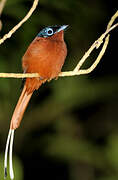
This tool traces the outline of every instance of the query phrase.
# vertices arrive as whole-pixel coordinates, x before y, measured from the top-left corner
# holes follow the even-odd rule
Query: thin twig
[[[90,55],[92,51],[96,48],[99,48],[100,46],[103,42],[103,40],[108,33],[118,26],[118,22],[117,24],[113,25],[111,28],[106,30],[105,33],[102,34],[98,39],[99,40],[96,40],[85,54],[79,62],[73,71],[76,72],[80,71],[79,70],[82,66],[85,61]]]
[[[116,12],[111,18],[107,26],[107,30],[108,29],[111,27],[115,20],[118,16],[118,9]]]
[[[22,24],[27,21],[32,14],[33,12],[36,8],[38,4],[38,1],[40,0],[34,0],[33,4],[30,10],[24,18],[15,26],[8,32],[10,33],[5,34],[1,40],[0,38],[0,44],[2,44],[6,39],[11,37],[14,32],[20,27],[21,27]]]
[[[0,77],[5,78],[26,78],[30,77],[31,78],[36,77],[40,77],[38,73],[25,73],[27,74],[21,73],[0,73]]]
[[[109,40],[109,35],[108,35],[105,40],[105,42],[102,48],[102,49],[99,54],[97,58],[93,64],[87,69],[80,70],[76,72],[74,71],[63,72],[61,73],[60,74],[61,77],[69,76],[73,76],[78,75],[87,74],[93,71],[93,69],[95,69],[98,64],[103,56],[107,47]]]
[[[109,40],[109,35],[108,35],[105,40],[104,44],[101,51],[100,52],[97,58],[93,64],[87,69],[83,70],[85,69],[78,71],[80,75],[81,74],[87,74],[93,71],[93,69],[95,69],[98,64],[103,56],[106,50]]]
[[[97,39],[99,40],[96,40],[85,54],[79,62],[73,71],[76,73],[77,71],[77,74],[80,68],[81,66],[82,68],[82,66],[85,61],[90,55],[92,51],[96,48],[99,48],[100,46],[103,42],[103,40],[108,33],[118,26],[118,23],[112,26],[113,23],[118,16],[118,11],[115,11],[117,12],[113,15],[108,24],[107,27],[106,31]],[[94,70],[94,69],[96,66],[92,66],[93,69],[92,69],[90,70]],[[95,65],[96,60],[94,63]],[[108,43],[107,44],[108,46]],[[85,70],[84,71],[85,73]]]

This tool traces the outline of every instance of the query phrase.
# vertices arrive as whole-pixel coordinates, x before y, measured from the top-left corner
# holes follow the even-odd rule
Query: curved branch
[[[1,40],[0,38],[0,44],[2,44],[6,39],[11,37],[13,33],[15,33],[16,30],[20,28],[23,23],[27,21],[32,14],[36,8],[38,4],[38,1],[40,0],[34,0],[33,4],[31,8],[25,17],[15,26],[8,32],[10,33],[5,34]]]

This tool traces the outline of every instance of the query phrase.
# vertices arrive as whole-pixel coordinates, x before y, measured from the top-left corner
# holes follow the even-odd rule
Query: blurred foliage
[[[34,93],[23,119],[21,127],[17,130],[14,145],[14,167],[17,179],[33,179],[37,178],[37,173],[40,178],[46,179],[49,178],[59,180],[118,180],[118,101],[118,94],[117,48],[116,43],[118,39],[117,29],[111,33],[110,42],[105,54],[97,68],[91,74],[81,76],[60,78],[56,81],[54,80],[49,83],[44,84],[39,90]],[[114,1],[90,0],[51,0],[40,0],[39,4],[32,16],[12,37],[4,42],[0,47],[0,72],[22,72],[21,63],[21,59],[29,44],[42,28],[49,25],[58,24],[69,24],[70,28],[65,33],[65,39],[68,49],[68,55],[62,71],[72,70],[76,65],[79,60],[92,43],[104,32],[108,22],[111,17],[115,12],[117,7]],[[0,152],[4,152],[6,139],[11,116],[16,103],[21,92],[20,88],[21,84],[21,80],[17,79],[0,79]],[[1,17],[3,27],[0,36],[1,37],[6,33],[23,18],[31,6],[33,1],[29,0],[8,0]],[[84,67],[88,67],[95,59],[99,50],[97,50],[89,57]],[[2,177],[3,170],[0,163],[0,177]],[[0,162],[3,162],[3,154],[0,153]]]
[[[14,176],[15,174],[15,179],[20,180],[24,179],[23,178],[23,170],[21,161],[16,157],[14,155],[13,160],[13,162],[15,166],[14,167],[14,172],[15,170]],[[4,160],[4,154],[2,154],[4,153],[0,154],[0,178],[3,179],[4,179],[4,166],[3,168]],[[8,174],[7,180],[10,180],[9,173]],[[9,166],[8,164],[8,168],[9,170]]]

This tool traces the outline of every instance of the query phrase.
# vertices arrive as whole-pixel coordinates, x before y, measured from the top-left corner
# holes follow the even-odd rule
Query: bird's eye
[[[53,31],[50,27],[47,31],[47,33],[49,36],[53,35]]]

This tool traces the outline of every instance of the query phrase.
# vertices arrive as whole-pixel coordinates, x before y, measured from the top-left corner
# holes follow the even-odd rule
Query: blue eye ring
[[[48,28],[47,31],[47,35],[50,36],[54,34],[54,33],[52,28]]]

